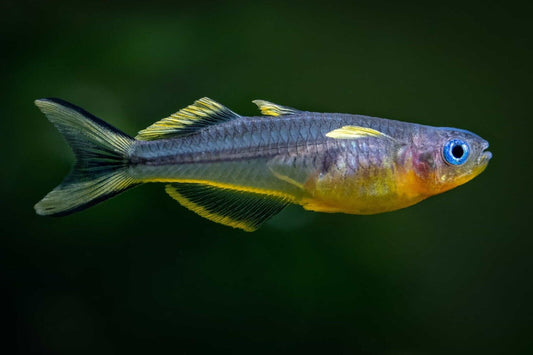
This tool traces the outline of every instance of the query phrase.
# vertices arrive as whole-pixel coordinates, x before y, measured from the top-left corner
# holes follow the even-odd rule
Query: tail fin
[[[34,206],[38,215],[52,215],[56,216],[65,215],[84,209],[113,196],[137,184],[135,180],[128,175],[127,170],[129,150],[133,143],[134,139],[80,108],[60,99],[48,98],[34,101],[38,107],[56,127],[70,145],[76,156],[76,161],[71,171],[59,185]]]

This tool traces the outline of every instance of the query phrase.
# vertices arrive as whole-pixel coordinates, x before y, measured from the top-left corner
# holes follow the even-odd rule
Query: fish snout
[[[490,151],[486,151],[486,150],[489,146],[489,143],[486,141],[484,141],[481,146],[482,150],[480,155],[478,159],[478,163],[482,164],[483,163],[488,163],[488,161],[492,158],[492,154]]]

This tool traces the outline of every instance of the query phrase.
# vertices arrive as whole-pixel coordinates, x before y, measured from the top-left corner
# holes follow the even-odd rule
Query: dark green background
[[[167,350],[192,353],[207,351],[291,351],[310,349],[348,353],[359,352],[398,354],[467,352],[525,352],[532,349],[532,279],[531,194],[532,8],[513,3],[417,3],[281,2],[93,3],[4,1],[0,4],[2,161],[2,245],[0,251],[3,305],[2,318],[10,330],[2,346],[20,353],[101,354]],[[206,221],[175,203],[158,184],[142,186],[83,212],[62,218],[45,218],[34,215],[33,205],[68,173],[73,156],[57,132],[33,104],[35,98],[59,97],[72,102],[131,134],[205,95],[242,114],[257,114],[251,99],[260,98],[312,111],[359,113],[439,126],[453,126],[470,130],[489,140],[494,157],[487,170],[473,182],[401,211],[372,216],[312,213],[292,206],[252,235]]]

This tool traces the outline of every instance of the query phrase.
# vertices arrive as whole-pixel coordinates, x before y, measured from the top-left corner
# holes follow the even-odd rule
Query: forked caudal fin
[[[76,161],[71,171],[60,185],[59,185],[34,206],[36,211],[39,215],[66,215],[86,208],[115,195],[137,184],[137,182],[127,174],[128,153],[134,139],[80,108],[60,99],[48,98],[34,101],[38,107],[56,127],[70,145],[76,157]]]

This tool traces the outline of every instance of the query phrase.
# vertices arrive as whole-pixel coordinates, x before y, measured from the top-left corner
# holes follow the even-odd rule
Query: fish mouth
[[[492,157],[492,153],[489,151],[482,151],[482,153],[479,157],[477,166],[474,170],[474,172],[473,176],[476,176],[483,172],[487,167],[489,162]]]
[[[488,164],[489,160],[492,158],[492,154],[490,151],[486,151],[486,150],[489,146],[489,143],[485,141],[482,146],[482,151],[478,159],[478,163],[484,165]]]
[[[480,162],[488,162],[492,157],[492,153],[489,151],[484,151],[480,158]]]

